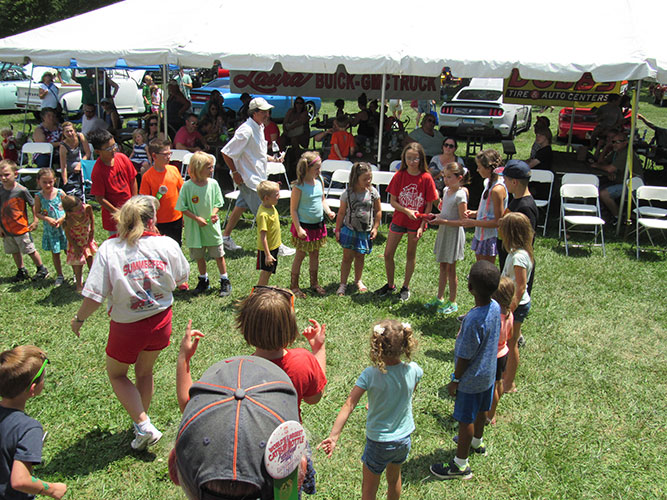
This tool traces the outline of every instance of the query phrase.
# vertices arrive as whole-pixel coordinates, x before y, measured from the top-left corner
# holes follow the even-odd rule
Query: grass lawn
[[[615,238],[607,228],[607,255],[604,259],[600,249],[576,250],[567,258],[552,229],[545,238],[538,237],[535,250],[537,266],[532,308],[523,328],[527,343],[522,350],[516,394],[504,396],[498,408],[498,424],[485,429],[488,457],[471,457],[474,479],[465,482],[433,480],[427,467],[435,461],[447,461],[454,455],[457,424],[451,417],[454,403],[445,390],[453,365],[453,350],[458,321],[426,311],[422,305],[436,292],[438,267],[432,254],[436,231],[427,231],[418,247],[418,265],[411,284],[412,298],[404,304],[395,299],[377,300],[370,294],[336,297],[342,252],[332,237],[321,253],[320,280],[330,295],[297,300],[297,318],[301,329],[311,317],[327,324],[328,383],[324,398],[316,406],[303,405],[303,420],[313,447],[327,436],[339,409],[368,361],[368,340],[373,322],[389,317],[411,322],[420,343],[415,360],[425,371],[413,401],[416,426],[410,458],[403,467],[404,499],[494,499],[517,498],[554,499],[664,499],[667,473],[664,457],[667,453],[667,355],[666,256],[646,253],[638,263],[631,243]],[[129,445],[132,436],[130,419],[114,396],[104,370],[104,352],[109,320],[101,309],[84,324],[80,340],[70,331],[69,322],[81,302],[71,284],[72,268],[65,268],[70,285],[54,289],[52,277],[41,283],[10,283],[16,270],[10,255],[0,254],[0,351],[26,342],[46,349],[50,360],[44,394],[28,402],[27,410],[49,433],[44,446],[44,461],[34,472],[42,479],[67,482],[71,499],[184,499],[182,492],[168,480],[167,459],[181,419],[175,396],[175,365],[180,339],[189,318],[206,336],[192,362],[193,377],[198,377],[209,365],[225,357],[252,352],[234,326],[234,300],[245,297],[257,279],[254,248],[256,232],[244,221],[233,236],[245,250],[226,256],[233,288],[232,297],[178,295],[175,302],[173,344],[162,353],[155,367],[156,392],[149,414],[165,438],[148,452],[134,453]],[[319,498],[343,500],[360,497],[365,411],[361,407],[351,416],[332,459],[314,451]],[[385,283],[382,254],[388,227],[384,223],[372,254],[366,258],[364,281],[373,290]],[[460,309],[464,312],[473,306],[472,296],[466,291],[465,278],[474,258],[468,244],[465,260],[458,265]],[[643,103],[641,112],[658,125],[667,126],[667,111]],[[291,257],[282,258],[272,284],[288,286]],[[534,135],[528,132],[518,137],[519,158],[526,156]],[[404,241],[397,252],[397,282],[401,281],[405,260]],[[0,116],[0,124],[23,120],[17,115]],[[53,271],[51,260],[38,243],[44,262]],[[289,242],[288,226],[282,225],[283,241]],[[36,242],[41,241],[41,227],[33,234]],[[307,270],[302,268],[302,284],[307,285]],[[210,261],[208,272],[215,277],[215,264]],[[191,275],[190,286],[196,285],[196,271]],[[305,347],[308,342],[299,339],[295,346]],[[556,112],[549,114],[555,129]],[[98,230],[98,244],[106,237]],[[35,267],[27,261],[30,274]]]

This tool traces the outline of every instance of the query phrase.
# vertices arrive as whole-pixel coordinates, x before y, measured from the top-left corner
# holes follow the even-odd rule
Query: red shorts
[[[110,328],[106,351],[108,356],[124,364],[131,364],[135,363],[140,352],[161,350],[169,346],[172,329],[172,310],[170,306],[169,308],[151,317],[132,323],[119,323],[112,320],[110,324]]]

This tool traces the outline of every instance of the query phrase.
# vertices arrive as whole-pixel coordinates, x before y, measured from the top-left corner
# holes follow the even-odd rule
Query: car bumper
[[[447,128],[458,128],[459,125],[479,125],[490,126],[500,134],[501,136],[506,137],[510,134],[511,126],[506,116],[498,117],[482,117],[460,116],[448,114],[439,114],[439,126]]]

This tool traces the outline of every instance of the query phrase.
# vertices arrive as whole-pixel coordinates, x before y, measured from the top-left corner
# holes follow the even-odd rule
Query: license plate
[[[463,121],[463,123],[470,124],[475,124],[476,120],[471,118],[464,118]]]

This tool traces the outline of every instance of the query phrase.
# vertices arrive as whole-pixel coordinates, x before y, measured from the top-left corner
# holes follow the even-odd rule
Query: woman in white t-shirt
[[[134,422],[135,438],[131,444],[133,449],[142,450],[158,441],[162,435],[152,424],[146,412],[150,404],[153,392],[153,366],[161,350],[170,344],[173,292],[175,288],[188,280],[189,265],[178,244],[171,238],[159,235],[156,226],[156,213],[159,206],[158,200],[151,196],[139,195],[129,199],[115,215],[119,234],[108,239],[100,246],[82,293],[84,300],[71,322],[72,330],[78,335],[83,322],[107,299],[111,325],[106,350],[106,367],[114,392]],[[126,374],[133,363],[137,383],[132,383]]]
[[[41,109],[50,108],[57,109],[59,103],[58,99],[59,89],[57,85],[53,81],[53,74],[50,72],[45,72],[42,76],[41,82],[38,89],[39,97],[41,100]]]

